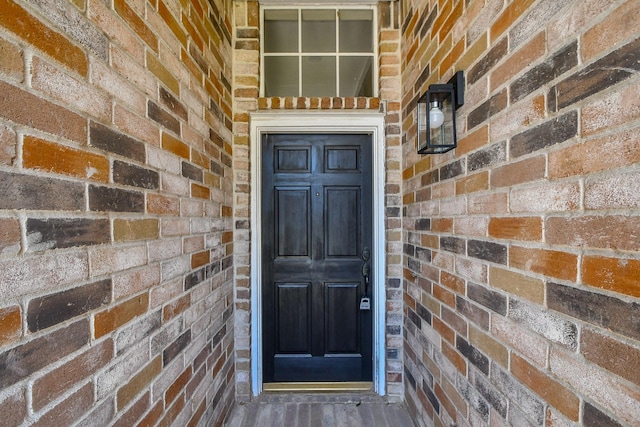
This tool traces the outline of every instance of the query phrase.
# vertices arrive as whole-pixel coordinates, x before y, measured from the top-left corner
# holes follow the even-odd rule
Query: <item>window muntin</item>
[[[275,7],[262,9],[263,27],[261,58],[261,96],[302,96],[309,97],[332,96],[376,96],[377,61],[374,60],[377,50],[375,33],[376,25],[374,7],[361,6],[349,8],[342,6],[334,8],[323,6],[318,8],[302,7]]]

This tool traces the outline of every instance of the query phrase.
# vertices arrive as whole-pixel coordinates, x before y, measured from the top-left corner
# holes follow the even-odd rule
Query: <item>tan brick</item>
[[[542,238],[542,218],[538,217],[492,217],[489,222],[488,230],[489,236],[502,239],[533,241],[540,241]]]
[[[540,249],[511,246],[509,250],[509,264],[511,267],[533,272],[563,280],[570,280],[575,281],[577,277],[577,264],[578,258],[576,255],[559,251],[544,249]]]
[[[489,185],[489,171],[484,171],[460,179],[456,181],[456,195],[466,194],[480,191],[488,189]]]
[[[4,346],[13,342],[14,342],[20,338],[22,334],[22,320],[21,311],[19,306],[11,306],[0,309],[0,346]]]
[[[44,26],[42,22],[38,20],[14,1],[8,0],[0,0],[0,10],[4,10],[0,17],[0,25],[13,33],[38,49],[75,71],[79,74],[86,77],[88,69],[88,61],[86,55],[80,48],[73,44],[63,35]]]
[[[115,219],[113,223],[113,232],[115,241],[126,241],[145,240],[156,239],[159,235],[159,220],[155,219],[137,219],[133,220],[121,219]]]
[[[460,294],[465,294],[465,281],[461,278],[454,275],[446,272],[447,271],[442,271],[440,277],[440,283],[444,286]]]
[[[159,285],[161,273],[159,264],[152,265],[146,266],[135,270],[130,270],[114,275],[113,280],[113,289],[114,299],[117,300],[136,294],[147,289],[152,289]]]
[[[587,61],[607,50],[628,38],[636,35],[635,29],[640,26],[640,3],[632,0],[623,2],[619,7],[609,14],[600,22],[588,30],[582,37],[581,48],[583,60]]]
[[[10,79],[18,82],[22,82],[24,78],[24,59],[22,50],[13,44],[0,38],[0,73]]]
[[[581,117],[581,131],[583,136],[589,135],[606,130],[611,127],[621,125],[635,121],[640,117],[640,82],[630,86],[626,86],[617,91],[601,96],[595,98],[592,103],[583,107]],[[616,155],[616,152],[610,152],[609,155]]]
[[[180,83],[162,63],[155,55],[148,51],[147,50],[146,59],[147,67],[151,73],[152,73],[169,89],[178,96],[180,95]]]
[[[495,338],[472,326],[469,326],[469,341],[489,357],[505,368],[508,367],[509,350],[502,343],[498,342]]]
[[[192,254],[191,259],[191,267],[194,269],[200,267],[209,263],[210,261],[210,252],[211,251],[208,250]]]
[[[106,310],[95,314],[94,319],[94,337],[97,339],[113,331],[138,316],[143,314],[147,311],[149,300],[148,293],[134,297]]]
[[[546,373],[539,370],[524,359],[512,352],[510,370],[517,378],[570,419],[574,421],[578,420],[580,405],[580,400],[574,393],[557,381],[552,378]]]
[[[494,215],[506,214],[508,210],[508,202],[507,193],[501,192],[503,193],[495,193],[476,195],[472,195],[468,197],[468,213],[471,214],[496,214]]]
[[[171,152],[182,158],[189,160],[190,158],[190,149],[188,145],[187,145],[179,139],[163,131],[162,136],[162,148]]]
[[[191,183],[191,193],[192,197],[195,197],[205,199],[210,199],[211,194],[209,188],[198,184],[196,183]],[[225,207],[224,206],[222,207],[223,211],[223,216]],[[229,216],[231,215],[226,215]]]
[[[640,297],[640,260],[621,258],[610,258],[598,256],[584,256],[582,264],[582,282],[595,287],[635,297]]]
[[[27,168],[38,169],[50,172],[56,173],[103,182],[109,182],[109,160],[103,156],[88,152],[71,148],[38,138],[30,136],[25,136],[23,144],[23,166]]]
[[[510,208],[512,212],[522,213],[563,212],[577,210],[580,206],[581,190],[579,182],[562,182],[554,181],[550,182],[540,183],[540,185],[512,189],[510,193]]]
[[[545,290],[545,286],[542,280],[525,276],[519,273],[495,267],[491,267],[489,271],[489,283],[494,287],[505,291],[511,294],[539,304],[544,303]]]
[[[122,409],[130,402],[143,390],[150,384],[153,379],[159,375],[162,369],[162,357],[159,355],[150,362],[129,380],[129,382],[118,389],[117,394],[116,403],[118,410]]]

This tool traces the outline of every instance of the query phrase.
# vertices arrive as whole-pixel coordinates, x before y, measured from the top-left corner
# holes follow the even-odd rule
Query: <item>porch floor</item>
[[[369,393],[271,393],[264,393],[250,403],[236,403],[224,426],[231,427],[277,426],[282,427],[318,427],[322,426],[345,427],[416,427],[404,404],[389,402],[383,397]]]

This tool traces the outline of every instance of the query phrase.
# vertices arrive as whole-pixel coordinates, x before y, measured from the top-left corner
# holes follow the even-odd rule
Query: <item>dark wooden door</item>
[[[303,134],[277,134],[262,136],[262,225],[263,263],[262,268],[263,322],[263,382],[281,382],[370,381],[372,377],[372,310],[361,310],[362,297],[369,296],[373,309],[372,284],[367,271],[372,269],[370,255],[372,251],[372,135],[346,134],[307,135]]]

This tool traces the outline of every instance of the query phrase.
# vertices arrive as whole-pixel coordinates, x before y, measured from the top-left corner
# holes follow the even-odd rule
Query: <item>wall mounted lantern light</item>
[[[457,71],[447,84],[431,84],[426,93],[419,99],[417,107],[418,121],[418,135],[417,140],[419,154],[435,154],[444,153],[456,148],[457,144],[455,116],[456,110],[464,104],[464,76],[462,71]]]

